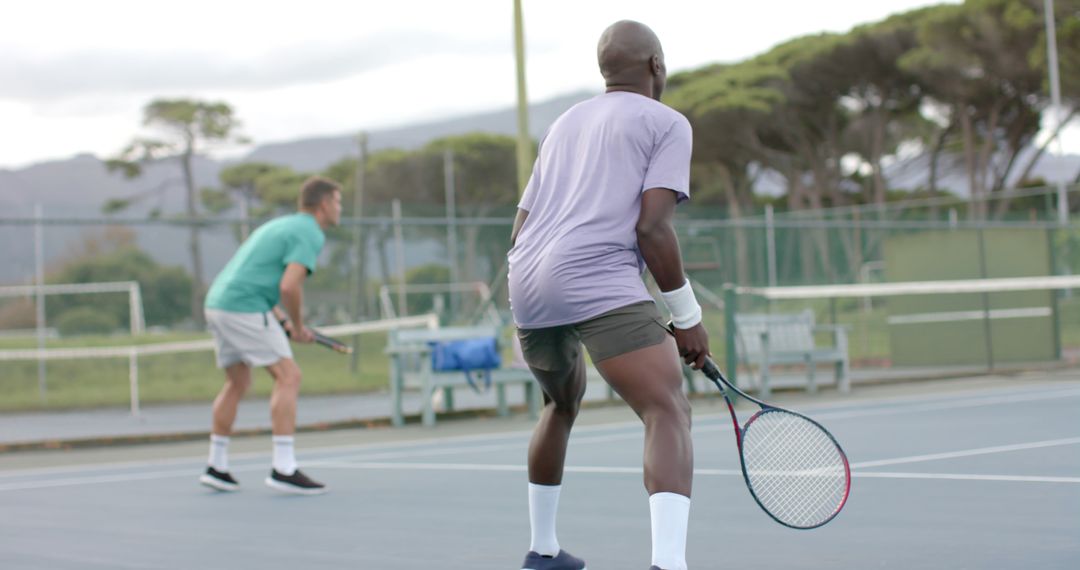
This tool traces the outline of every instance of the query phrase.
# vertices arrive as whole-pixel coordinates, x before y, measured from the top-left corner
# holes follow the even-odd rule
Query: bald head
[[[666,72],[662,48],[658,37],[650,28],[636,21],[624,20],[611,25],[603,32],[598,44],[597,53],[600,70],[609,90],[626,90],[640,92],[648,96],[658,99],[666,81]]]

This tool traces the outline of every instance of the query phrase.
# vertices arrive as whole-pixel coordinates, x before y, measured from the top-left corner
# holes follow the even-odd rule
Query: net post
[[[733,386],[738,386],[737,373],[737,366],[735,320],[735,315],[738,309],[738,299],[736,285],[729,283],[724,285],[725,350],[726,358],[727,378]]]
[[[993,372],[995,368],[993,345],[993,332],[991,320],[991,306],[989,293],[983,292],[981,295],[983,310],[983,331],[985,338],[985,346],[988,372]],[[982,279],[989,279],[987,265],[985,236],[984,231],[985,221],[980,221],[977,227],[977,245],[979,261],[980,275]]]
[[[1055,360],[1060,362],[1063,357],[1062,335],[1060,315],[1059,297],[1062,290],[1052,288],[1049,292],[1051,313]],[[1048,256],[1050,265],[1051,273],[1056,275],[1058,264],[1057,253],[1054,239],[1055,235],[1055,229],[1047,229],[1047,236]]]
[[[143,304],[141,294],[141,287],[138,281],[134,281],[129,283],[129,311],[130,327],[132,335],[142,335],[145,331],[145,315],[143,309]]]

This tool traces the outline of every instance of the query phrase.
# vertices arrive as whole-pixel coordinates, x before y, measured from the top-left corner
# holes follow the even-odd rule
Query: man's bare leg
[[[251,369],[246,363],[237,363],[225,368],[226,381],[213,403],[213,421],[212,430],[213,434],[221,436],[230,436],[237,414],[238,406],[251,384],[252,378]]]
[[[246,363],[236,363],[225,368],[226,380],[212,406],[212,429],[208,461],[208,471],[199,478],[201,483],[221,491],[236,491],[240,486],[229,473],[228,450],[232,430],[237,414],[238,406],[251,384],[251,369]]]
[[[568,440],[572,427],[580,409],[580,404],[585,393],[586,381],[584,354],[580,354],[571,369],[564,371],[546,371],[533,368],[532,371],[544,391],[545,404],[530,442],[528,460],[529,480],[533,483],[543,485],[561,485]]]
[[[297,409],[297,404],[302,375],[299,367],[293,359],[284,358],[266,368],[274,379],[270,402],[270,409],[273,435],[291,436],[295,433]]]
[[[270,487],[286,492],[305,494],[317,494],[325,491],[325,485],[309,478],[298,469],[294,449],[294,435],[296,428],[297,403],[302,376],[299,366],[291,359],[282,359],[266,368],[275,379],[270,402],[273,438],[272,473],[266,481]]]
[[[612,387],[630,405],[645,425],[644,466],[644,483],[649,495],[652,537],[652,565],[665,570],[686,570],[685,552],[693,471],[693,451],[690,430],[691,419],[689,402],[682,391],[682,377],[675,341],[669,338],[658,344],[597,362],[597,368]]]
[[[528,455],[529,487],[529,507],[531,536],[529,556],[555,557],[561,556],[567,561],[584,564],[565,553],[561,553],[556,534],[556,518],[568,440],[585,391],[585,368],[583,354],[579,353],[570,369],[561,371],[532,370],[544,391],[545,405],[531,439]],[[527,556],[525,568],[530,563]]]
[[[670,492],[690,497],[693,472],[693,451],[690,433],[691,419],[689,402],[682,390],[683,379],[674,340],[666,339],[662,343],[597,362],[597,369],[617,393],[629,404],[645,425],[644,482],[648,493]]]

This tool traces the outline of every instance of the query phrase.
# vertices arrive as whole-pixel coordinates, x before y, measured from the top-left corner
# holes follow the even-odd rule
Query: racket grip
[[[706,358],[701,370],[706,376],[715,381],[720,381],[723,377],[718,368],[711,358],[706,357]]]

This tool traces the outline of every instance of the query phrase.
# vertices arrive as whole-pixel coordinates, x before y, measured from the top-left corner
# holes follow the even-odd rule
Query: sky
[[[351,133],[509,107],[516,102],[511,0],[278,1],[196,0],[169,3],[119,0],[37,0],[6,3],[0,23],[0,168],[13,168],[88,152],[102,157],[117,153],[139,131],[143,105],[158,97],[187,97],[225,101],[235,108],[246,136],[258,143]],[[533,102],[576,91],[603,88],[595,62],[595,43],[606,25],[621,19],[636,19],[652,27],[661,38],[670,72],[747,58],[793,37],[824,31],[842,31],[895,13],[935,3],[922,0],[757,0],[749,3],[718,0],[524,0],[528,93]],[[1070,133],[1065,151],[1080,151],[1080,133]]]

